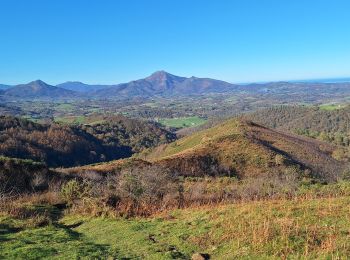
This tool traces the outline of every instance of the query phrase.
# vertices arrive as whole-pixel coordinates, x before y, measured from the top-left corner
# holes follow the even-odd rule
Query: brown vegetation
[[[141,151],[143,149],[152,147],[162,143],[166,143],[175,140],[175,135],[170,133],[154,124],[130,119],[120,116],[114,117],[105,122],[92,125],[72,126],[58,125],[60,124],[42,125],[24,119],[20,119],[8,116],[0,116],[0,155],[45,162],[51,167],[57,167],[61,166],[65,167],[81,165],[92,163],[109,161],[115,159],[130,157],[133,153]]]
[[[100,215],[107,214],[132,216],[137,215],[149,215],[166,209],[225,202],[229,201],[258,200],[269,198],[291,198],[296,196],[301,185],[307,185],[314,183],[335,182],[343,177],[344,162],[333,159],[331,155],[335,148],[331,145],[311,139],[299,137],[266,128],[251,122],[230,120],[221,125],[199,132],[170,144],[161,146],[155,150],[139,155],[145,160],[133,158],[86,166],[69,168],[65,169],[61,168],[51,172],[45,168],[49,175],[44,175],[45,186],[42,185],[36,173],[31,173],[29,180],[25,179],[26,184],[35,184],[34,188],[20,188],[25,192],[54,191],[59,192],[61,199],[70,206],[70,210],[84,214]],[[13,178],[18,184],[22,183]],[[38,187],[43,187],[40,191]],[[16,169],[15,165],[11,168]]]

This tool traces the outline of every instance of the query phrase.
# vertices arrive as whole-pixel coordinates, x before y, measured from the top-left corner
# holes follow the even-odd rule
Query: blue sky
[[[0,83],[15,84],[41,79],[51,84],[55,84],[70,80],[82,81],[88,83],[118,83],[144,77],[157,70],[165,70],[174,74],[184,76],[212,77],[232,82],[244,82],[339,77],[350,76],[350,1],[346,0],[170,0],[147,0],[142,1],[122,0],[0,0]]]

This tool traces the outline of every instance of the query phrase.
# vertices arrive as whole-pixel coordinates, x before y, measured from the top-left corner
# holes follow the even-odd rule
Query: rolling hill
[[[313,139],[291,134],[285,131],[273,130],[254,123],[250,121],[231,119],[217,126],[190,135],[171,143],[162,145],[145,151],[135,156],[142,160],[132,161],[114,161],[96,166],[86,166],[80,170],[85,171],[89,170],[99,172],[110,171],[121,168],[125,165],[139,167],[140,164],[151,164],[170,171],[182,176],[192,177],[219,176],[231,176],[239,179],[252,178],[272,173],[283,174],[294,173],[307,178],[329,181],[334,181],[342,174],[347,165],[345,161],[335,159],[334,155],[340,148],[331,144]],[[79,169],[74,169],[74,172],[79,172]]]

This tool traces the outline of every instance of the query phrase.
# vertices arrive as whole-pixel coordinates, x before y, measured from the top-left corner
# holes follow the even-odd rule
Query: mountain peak
[[[169,82],[180,82],[186,79],[185,77],[182,77],[171,74],[163,70],[160,70],[155,72],[146,78],[145,78],[147,81],[159,83]]]
[[[50,86],[48,84],[43,81],[39,79],[34,81],[33,81],[29,83],[28,84],[28,85],[39,86]]]
[[[169,91],[169,90],[174,88],[177,85],[184,81],[186,78],[173,75],[163,70],[162,70],[154,72],[152,75],[144,79],[148,84],[151,84],[153,89],[159,92]]]
[[[163,70],[158,70],[160,71],[157,71],[153,73],[148,77],[146,78],[149,79],[166,79],[168,77],[175,77],[175,76]]]
[[[171,74],[169,73],[164,70],[160,70],[156,71],[150,75],[158,75]]]

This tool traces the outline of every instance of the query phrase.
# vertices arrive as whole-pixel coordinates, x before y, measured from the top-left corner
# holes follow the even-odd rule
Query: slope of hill
[[[20,119],[8,116],[0,116],[0,155],[46,162],[50,166],[56,167],[61,166],[71,166],[80,165],[123,158],[131,156],[134,152],[174,140],[175,136],[153,124],[145,122],[141,122],[123,117],[110,118],[107,122],[93,125],[79,126],[71,126],[55,124],[49,125],[41,125],[24,119]]]
[[[332,154],[336,149],[336,147],[326,143],[281,132],[269,129],[247,121],[230,120],[220,125],[203,131],[198,132],[167,145],[156,148],[145,157],[153,162],[178,171],[183,175],[189,176],[222,175],[232,175],[240,178],[248,176],[254,176],[273,171],[283,171],[289,166],[293,165],[298,167],[303,170],[309,170],[315,175],[319,175],[326,179],[332,179],[343,170],[345,164],[332,158]]]
[[[73,91],[77,92],[88,93],[107,88],[112,86],[104,85],[97,85],[85,84],[81,82],[73,81],[69,81],[64,83],[62,83],[55,86],[57,87]]]
[[[21,99],[38,98],[71,98],[76,96],[76,92],[53,86],[49,85],[44,82],[40,80],[36,80],[27,84],[19,85],[9,88],[4,91],[4,96],[10,97],[23,98]]]

